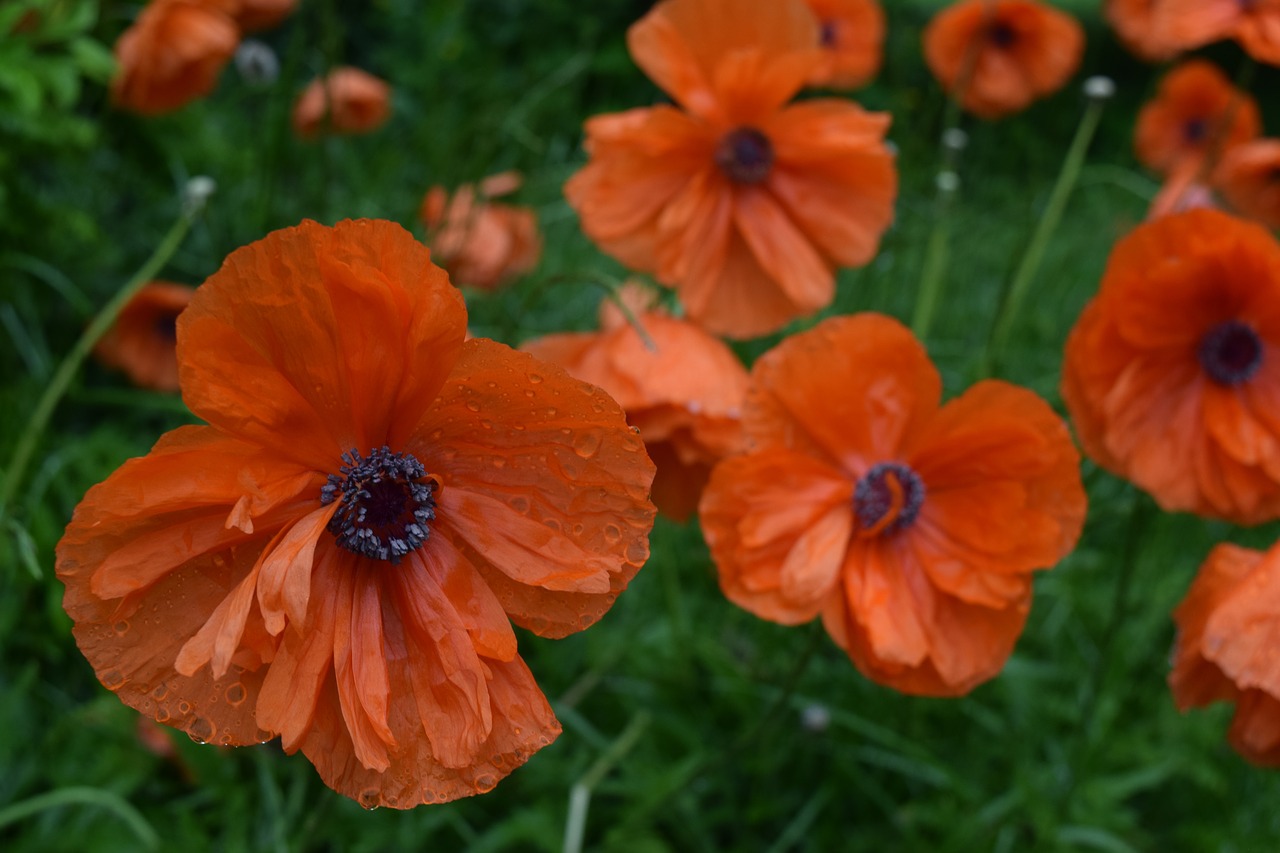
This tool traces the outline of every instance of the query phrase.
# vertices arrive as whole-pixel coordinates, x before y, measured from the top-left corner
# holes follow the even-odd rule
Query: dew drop
[[[533,398],[535,394],[534,390],[530,389],[524,389],[524,393],[526,397]]]
[[[553,407],[548,407],[545,411],[545,416],[549,418],[555,418],[558,414],[558,410]]]
[[[609,524],[604,527],[603,534],[605,539],[611,543],[616,543],[621,540],[622,534],[620,529],[617,525]]]
[[[515,511],[521,514],[527,514],[530,509],[530,505],[528,499],[522,496],[517,496],[510,499],[509,504]]]
[[[110,670],[102,675],[100,680],[105,687],[109,690],[115,691],[122,687],[126,680],[123,674],[117,670]]]
[[[155,720],[160,723],[166,723],[172,718],[166,706],[159,706],[154,714]]]
[[[444,433],[443,429],[437,428],[432,430],[429,436],[432,440],[438,440],[442,438]]]
[[[502,469],[506,467],[507,461],[505,457],[501,456],[494,456],[491,461],[494,468],[497,469]]]
[[[478,792],[485,793],[492,790],[497,785],[497,778],[487,774],[479,776],[474,779],[474,784]]]
[[[542,383],[544,381],[544,377],[539,374],[532,372],[528,374],[528,378],[531,383],[536,384]]]
[[[378,807],[380,798],[378,789],[367,789],[361,792],[358,798],[358,802],[363,808],[371,810]]]
[[[478,412],[482,409],[479,403],[473,400],[470,400],[465,403],[465,407],[470,411],[474,412]]]
[[[189,702],[185,701],[179,703],[178,709],[181,715],[186,715],[191,712],[192,708]]]
[[[246,697],[246,691],[244,686],[241,682],[237,682],[230,685],[226,690],[224,694],[227,702],[234,707],[238,706],[243,703]]]
[[[480,419],[480,425],[483,429],[492,431],[494,428],[493,422],[487,419]]]
[[[188,734],[194,742],[203,744],[208,742],[214,738],[216,730],[212,722],[204,718],[197,718],[191,724],[188,730]]]
[[[113,625],[113,629],[117,635],[124,635],[130,630],[130,623],[126,620],[122,620],[117,622]]]
[[[602,442],[600,434],[594,431],[581,431],[574,439],[572,445],[574,450],[580,457],[589,458],[593,456],[598,452]]]
[[[166,698],[169,692],[169,688],[167,683],[161,682],[152,691],[152,696],[157,700],[162,700]]]
[[[637,565],[642,564],[649,558],[649,552],[647,540],[643,538],[637,538],[632,541],[626,549],[625,556],[628,562]]]
[[[487,387],[488,387],[492,389],[499,387],[497,383],[493,381],[489,381],[488,383],[487,381]]]
[[[561,523],[556,519],[552,518],[548,518],[543,521],[545,526],[555,531],[559,532],[562,528]]]

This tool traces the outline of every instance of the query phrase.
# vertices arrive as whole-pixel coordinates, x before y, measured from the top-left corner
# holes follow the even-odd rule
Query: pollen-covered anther
[[[435,495],[440,480],[426,472],[424,467],[412,454],[392,452],[388,446],[370,450],[368,458],[362,458],[355,448],[342,455],[341,475],[330,475],[327,484],[321,488],[321,503],[326,505],[340,499],[340,505],[327,525],[339,545],[356,554],[397,564],[407,554],[425,543],[429,535],[429,522],[435,519]]]
[[[1198,359],[1209,378],[1220,385],[1232,386],[1245,382],[1254,376],[1261,365],[1263,357],[1263,344],[1256,332],[1246,323],[1234,319],[1220,323],[1203,336],[1198,347]]]
[[[765,134],[753,127],[740,127],[723,136],[716,149],[714,159],[716,164],[730,181],[740,184],[756,184],[766,179],[771,172],[774,160],[773,145]]]
[[[925,487],[920,477],[907,465],[895,462],[874,464],[857,483],[854,490],[853,502],[860,535],[869,536],[894,533],[909,526],[917,516],[925,498]]]

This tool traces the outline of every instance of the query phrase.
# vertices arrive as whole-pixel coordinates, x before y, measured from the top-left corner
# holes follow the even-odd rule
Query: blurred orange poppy
[[[393,222],[355,221],[329,228],[308,221],[238,250],[203,284],[178,323],[180,373],[186,405],[210,425],[182,427],[163,436],[148,456],[130,461],[85,496],[57,548],[57,568],[78,643],[104,685],[132,707],[203,742],[241,746],[280,736],[286,751],[303,750],[328,785],[366,806],[406,807],[482,793],[556,737],[560,727],[518,651],[512,621],[548,638],[574,633],[599,619],[645,561],[654,510],[647,497],[654,469],[614,400],[552,366],[484,338],[463,342],[467,315],[461,296],[419,242]]]
[[[726,596],[763,619],[795,625],[821,615],[827,631],[867,677],[907,693],[942,696],[962,695],[1000,672],[1023,627],[1031,602],[1030,572],[1052,566],[1073,548],[1085,518],[1086,500],[1079,473],[1079,456],[1061,419],[1036,394],[994,379],[982,382],[940,407],[941,380],[920,343],[898,322],[876,313],[835,318],[785,340],[755,363],[743,420],[750,451],[718,464],[700,504],[700,518]]]
[[[292,118],[295,133],[304,138],[312,138],[323,133],[358,134],[370,132],[384,124],[390,115],[390,87],[385,82],[363,70],[351,67],[341,67],[331,70],[326,77],[312,80],[295,103]]]
[[[232,57],[241,36],[234,21],[216,8],[194,0],[155,0],[144,8],[135,23],[120,36],[114,50],[118,66],[111,84],[112,101],[120,108],[143,114],[152,115],[172,111],[212,91],[222,70]]]
[[[1152,220],[1122,239],[1113,250],[1098,293],[1081,314],[1067,341],[1061,390],[1085,452],[1099,464],[1150,493],[1162,507],[1254,525],[1280,516],[1280,361],[1274,357],[1280,344],[1280,245],[1265,229],[1214,210],[1199,209]]]
[[[1260,222],[1271,228],[1280,229],[1280,139],[1260,139],[1236,147],[1225,154],[1214,175],[1214,183],[1229,206],[1235,213]]]
[[[886,27],[885,16],[877,0],[805,0],[819,20],[819,42],[827,59],[809,79],[809,84],[845,89],[857,88],[871,81],[880,70]]]
[[[171,392],[179,390],[176,344],[176,323],[179,316],[189,303],[195,291],[188,286],[166,282],[154,282],[145,286],[122,308],[111,329],[103,336],[95,347],[94,354],[103,364],[123,370],[134,384],[155,390]]]
[[[1280,0],[1161,0],[1160,14],[1164,19],[1163,27],[1169,39],[1181,48],[1193,48],[1224,39],[1234,39],[1255,59],[1270,64],[1280,65]]]
[[[1280,766],[1280,669],[1274,652],[1280,642],[1280,546],[1274,546],[1264,553],[1223,543],[1213,549],[1173,617],[1178,627],[1169,682],[1177,706],[1182,711],[1223,701],[1235,703],[1236,709],[1228,735],[1229,742],[1245,758],[1258,765]]]
[[[1160,12],[1165,0],[1105,0],[1104,15],[1121,41],[1130,52],[1149,62],[1162,62],[1173,58],[1179,51],[1179,47],[1168,38]]]
[[[891,119],[843,100],[823,99],[787,104],[822,63],[816,20],[801,0],[749,4],[726,0],[664,0],[628,31],[628,45],[637,64],[679,103],[593,117],[586,125],[588,164],[566,183],[564,191],[590,239],[634,270],[653,271],[661,282],[675,286],[689,318],[717,334],[741,338],[770,333],[794,318],[818,311],[834,299],[834,267],[864,265],[877,253],[880,237],[892,220],[897,178],[894,159],[883,139]]]
[[[1084,45],[1084,33],[1078,22],[1072,16],[1035,0],[963,0],[938,12],[925,29],[923,43],[926,63],[939,82],[969,112],[989,120],[1020,111],[1039,98],[1052,94],[1063,87],[1079,66]]]
[[[538,357],[565,367],[571,375],[600,387],[621,404],[630,423],[637,428],[657,466],[652,499],[660,512],[681,522],[693,513],[715,462],[744,448],[740,420],[748,373],[729,347],[693,324],[657,310],[636,310],[635,319],[650,340],[646,342],[611,301],[601,308],[601,332],[557,334],[526,342],[521,348]]]
[[[517,173],[508,172],[493,176],[481,182],[478,188],[468,184],[458,187],[451,196],[442,186],[431,186],[424,198],[418,215],[430,231],[428,242],[433,254],[433,260],[446,268],[456,284],[472,286],[491,291],[534,268],[541,256],[542,242],[535,213],[531,208],[498,203],[489,200],[517,189],[522,181]]]
[[[1135,133],[1135,147],[1138,160],[1151,169],[1165,175],[1185,159],[1201,159],[1215,149],[1218,156],[1232,147],[1257,137],[1261,131],[1260,115],[1254,99],[1234,86],[1216,66],[1205,60],[1193,59],[1179,65],[1163,77],[1155,98],[1146,104],[1139,113]]]

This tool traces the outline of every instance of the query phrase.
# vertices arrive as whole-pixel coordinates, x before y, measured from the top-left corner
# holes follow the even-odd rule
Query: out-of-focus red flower
[[[1149,492],[1164,510],[1192,512],[1241,524],[1257,524],[1280,517],[1280,296],[1280,243],[1262,227],[1215,210],[1197,209],[1156,219],[1139,226],[1113,248],[1098,294],[1085,308],[1067,340],[1061,390],[1084,451],[1098,464]]]
[[[143,114],[152,115],[172,111],[212,91],[222,70],[232,57],[239,42],[240,32],[233,20],[216,7],[194,0],[155,0],[142,11],[132,26],[121,35],[115,46],[118,68],[111,84],[112,101],[120,108]]]
[[[1147,103],[1139,113],[1135,133],[1135,148],[1138,159],[1149,168],[1166,175],[1184,160],[1199,160],[1211,153],[1220,156],[1233,147],[1257,137],[1261,131],[1261,121],[1256,103],[1249,94],[1240,90],[1213,64],[1205,60],[1193,59],[1181,64],[1164,76],[1154,99]]]
[[[159,391],[174,392],[179,390],[178,362],[176,352],[176,324],[178,317],[190,302],[195,290],[188,286],[166,282],[153,282],[140,290],[137,295],[124,306],[111,329],[101,338],[94,350],[95,356],[106,365],[123,370],[134,384]]]
[[[1160,0],[1159,14],[1163,19],[1161,27],[1168,39],[1180,48],[1190,49],[1224,39],[1234,39],[1256,60],[1274,65],[1280,65],[1280,0]]]
[[[867,677],[907,693],[942,696],[962,695],[1001,671],[1031,608],[1031,572],[1053,566],[1074,547],[1085,517],[1086,499],[1079,474],[1079,455],[1062,420],[1034,393],[998,380],[983,381],[941,406],[941,379],[918,340],[899,322],[878,314],[833,318],[787,339],[754,363],[742,422],[750,450],[717,464],[700,505],[700,519],[727,598],[758,616],[784,624],[800,624],[821,614],[826,630]]]
[[[1171,59],[1180,52],[1179,46],[1171,41],[1166,31],[1160,10],[1165,0],[1105,0],[1104,15],[1128,50],[1137,56],[1149,62],[1162,62]]]
[[[970,113],[990,120],[1023,110],[1035,100],[1058,91],[1078,69],[1084,46],[1084,32],[1078,22],[1070,15],[1035,0],[962,0],[940,11],[927,26],[923,39],[926,63],[940,83]]]
[[[628,289],[623,295],[635,307],[634,319],[648,338],[646,342],[613,302],[601,306],[601,332],[551,335],[524,343],[522,348],[538,357],[565,367],[571,375],[600,387],[621,404],[630,423],[638,429],[657,468],[652,497],[660,512],[681,522],[694,512],[712,468],[720,459],[744,449],[740,420],[748,373],[730,348],[692,323],[649,308]]]
[[[455,284],[472,286],[491,291],[534,268],[541,255],[542,241],[535,212],[530,208],[490,201],[495,197],[514,191],[522,183],[518,173],[506,172],[486,178],[476,187],[469,184],[458,187],[451,196],[442,186],[431,186],[424,198],[418,215],[428,229],[428,242],[435,261],[447,269]]]
[[[1235,147],[1226,153],[1216,169],[1213,182],[1227,204],[1235,213],[1260,222],[1274,229],[1280,229],[1280,139],[1260,139]]]
[[[325,77],[313,80],[304,90],[295,104],[292,117],[294,131],[303,138],[312,138],[326,132],[345,134],[359,134],[374,131],[387,121],[390,114],[390,88],[388,84],[365,71],[351,67],[340,67],[333,70]]]
[[[1280,646],[1280,544],[1263,553],[1223,543],[1213,549],[1173,617],[1178,627],[1169,682],[1177,706],[1183,711],[1221,701],[1235,703],[1236,709],[1228,735],[1229,743],[1247,760],[1263,766],[1280,766],[1280,663],[1275,652]]]
[[[809,84],[844,89],[858,88],[871,81],[880,70],[886,27],[885,16],[877,0],[805,0],[819,20],[819,40],[826,60],[809,79]]]

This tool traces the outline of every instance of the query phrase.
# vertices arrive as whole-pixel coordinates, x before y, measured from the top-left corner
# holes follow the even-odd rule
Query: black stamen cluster
[[[765,134],[753,127],[740,127],[725,135],[717,147],[714,157],[716,164],[731,181],[740,184],[754,184],[763,181],[770,173],[774,160],[773,146]]]
[[[1261,365],[1263,357],[1263,343],[1255,331],[1248,325],[1238,320],[1228,320],[1211,329],[1200,341],[1197,355],[1203,369],[1214,382],[1227,386],[1238,385],[1253,377]]]
[[[903,495],[903,504],[896,517],[883,529],[882,534],[891,534],[910,525],[919,513],[925,497],[925,487],[920,477],[909,466],[895,462],[885,462],[874,465],[856,484],[853,498],[855,514],[860,526],[865,529],[874,527],[892,509],[893,499],[887,478],[892,475],[900,485]]]
[[[397,564],[408,553],[424,544],[429,536],[428,523],[435,519],[435,493],[438,483],[428,476],[424,466],[409,453],[392,453],[388,446],[372,449],[366,460],[354,448],[342,455],[341,475],[330,475],[321,490],[321,504],[327,505],[338,499],[342,502],[327,525],[339,545],[356,554]]]

